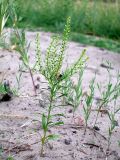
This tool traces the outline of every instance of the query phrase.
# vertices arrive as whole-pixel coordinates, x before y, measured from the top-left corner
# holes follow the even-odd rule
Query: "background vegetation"
[[[17,0],[16,3],[17,10],[19,17],[20,22],[20,27],[35,28],[42,28],[46,29],[50,31],[59,32],[63,30],[66,20],[68,16],[71,16],[72,21],[71,19],[72,25],[71,23],[72,32],[74,32],[74,35],[72,36],[72,40],[79,41],[83,43],[88,44],[96,45],[95,41],[98,41],[96,46],[109,49],[120,52],[120,46],[119,42],[120,38],[120,1],[118,0],[43,0],[35,0],[37,1],[31,0],[27,0],[26,2],[23,0]],[[107,44],[104,43],[104,40],[100,41],[96,40],[92,42],[90,38],[92,34],[94,40],[96,36],[108,38],[107,39]],[[111,46],[111,40],[109,46],[109,41],[108,39],[112,39],[115,41],[112,41],[113,46]],[[84,34],[85,35],[87,35],[91,35],[85,40]],[[79,33],[76,37],[75,33]],[[89,38],[89,42],[85,41]]]

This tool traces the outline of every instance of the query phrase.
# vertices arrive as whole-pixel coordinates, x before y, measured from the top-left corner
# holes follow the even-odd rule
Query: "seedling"
[[[98,112],[95,120],[94,126],[95,126],[99,115],[100,111],[103,107],[106,107],[109,103],[113,101],[120,96],[120,94],[117,93],[120,93],[120,74],[118,71],[116,81],[114,85],[112,82],[110,71],[110,69],[107,69],[109,78],[109,80],[105,87],[105,89],[103,92],[101,88],[103,87],[98,84],[97,85],[98,88],[100,92],[101,96],[101,102],[98,108]]]
[[[17,96],[18,94],[17,95],[17,90],[15,88],[11,88],[9,82],[10,81],[5,81],[4,83],[0,82],[0,102],[4,101],[2,102],[6,101],[10,101],[11,99],[14,95]]]
[[[33,73],[33,67],[31,67],[30,62],[30,58],[28,54],[30,46],[30,43],[27,43],[25,32],[24,30],[18,30],[17,23],[18,19],[15,8],[12,4],[11,6],[10,15],[13,25],[14,31],[12,33],[10,40],[12,45],[12,49],[16,50],[20,55],[22,57],[20,57],[25,67],[28,71],[30,74],[34,90],[36,96],[36,87],[34,82]],[[18,77],[17,76],[17,81],[19,81]]]
[[[3,84],[1,82],[0,85],[0,94],[6,94],[7,93],[5,88]]]
[[[62,88],[62,92],[64,96],[63,97],[63,103],[64,105],[67,104],[73,105],[72,104],[71,100],[72,101],[70,98],[71,98],[71,95],[73,91],[73,84],[71,80],[72,79],[67,79],[69,80],[65,81]]]
[[[108,116],[110,120],[109,134],[108,141],[108,150],[109,150],[111,142],[110,143],[111,137],[116,126],[118,126],[117,122],[118,123],[116,120],[116,115],[120,110],[120,109],[119,107],[116,111],[115,109],[115,107],[113,112],[111,111],[112,112],[108,112]]]
[[[116,126],[118,126],[118,123],[116,119],[116,115],[120,110],[120,108],[117,108],[117,103],[116,103],[118,98],[120,95],[120,88],[114,97],[114,105],[113,110],[108,112],[108,116],[110,121],[109,133],[108,142],[108,150],[109,150],[111,142],[109,141],[111,141],[111,137],[113,133]]]
[[[21,58],[22,61],[25,67],[26,68],[27,68],[30,74],[34,90],[36,96],[36,88],[33,76],[33,67],[30,66],[30,59],[28,55],[29,48],[30,46],[30,42],[28,45],[27,43],[25,35],[25,31],[24,30],[18,31],[16,28],[14,31],[16,36],[15,39],[16,37],[15,50],[20,54]]]
[[[75,84],[70,80],[68,80],[66,81],[62,90],[64,96],[65,96],[67,104],[70,104],[73,108],[73,119],[75,116],[75,112],[79,106],[82,99],[83,92],[82,87],[82,80],[85,66],[82,66],[84,67],[80,69],[79,74],[79,78],[77,84]]]
[[[84,135],[86,132],[86,130],[88,125],[88,121],[91,113],[91,109],[93,104],[94,93],[95,87],[95,78],[94,78],[90,81],[89,90],[90,90],[89,93],[84,95],[83,109],[84,113],[85,125],[85,130]]]
[[[45,64],[41,63],[41,56],[39,50],[37,53],[37,68],[41,74],[45,77],[48,82],[48,84],[50,88],[50,93],[48,109],[47,114],[47,116],[44,112],[42,116],[42,121],[43,135],[41,139],[42,145],[40,153],[41,156],[44,156],[44,146],[46,143],[48,141],[52,139],[53,140],[59,137],[57,136],[59,135],[51,134],[49,136],[48,132],[48,129],[51,127],[60,125],[64,124],[63,121],[55,122],[53,121],[53,117],[58,116],[63,116],[63,114],[58,114],[52,115],[52,112],[55,106],[55,102],[57,97],[61,97],[62,95],[63,94],[59,95],[60,94],[59,92],[63,86],[62,87],[63,82],[68,80],[71,76],[79,71],[83,66],[87,59],[87,57],[85,53],[85,51],[83,51],[80,57],[77,61],[77,62],[72,65],[72,66],[68,68],[63,72],[61,70],[64,57],[65,51],[70,30],[70,18],[68,18],[67,23],[64,30],[62,41],[60,47],[59,45],[60,41],[58,35],[57,37],[53,37],[50,45],[47,50],[47,52],[45,58]]]
[[[17,91],[19,91],[20,87],[20,83],[22,75],[22,66],[19,65],[19,69],[20,73],[19,72],[17,76],[16,74],[17,87]]]
[[[9,156],[9,158],[8,156],[6,160],[13,160],[15,159],[11,156]]]

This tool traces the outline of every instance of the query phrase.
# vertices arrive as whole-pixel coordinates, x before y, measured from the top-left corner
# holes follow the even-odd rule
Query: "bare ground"
[[[95,119],[96,112],[92,112],[89,122],[89,127],[87,131],[86,135],[84,135],[84,126],[77,126],[78,118],[76,118],[76,123],[73,122],[71,110],[71,106],[68,106],[54,110],[55,114],[60,112],[65,114],[66,118],[64,118],[65,125],[58,127],[50,129],[49,132],[55,133],[60,135],[60,139],[48,143],[45,148],[46,149],[46,153],[44,158],[39,157],[39,154],[41,145],[40,141],[40,137],[42,133],[41,122],[41,114],[46,111],[46,107],[47,107],[44,103],[47,97],[46,93],[40,95],[38,90],[38,96],[34,96],[33,88],[29,73],[25,71],[22,74],[22,78],[20,84],[19,97],[13,97],[11,101],[7,102],[0,102],[0,145],[4,150],[0,159],[1,160],[5,160],[9,154],[13,156],[15,160],[61,160],[59,159],[66,160],[120,160],[120,148],[118,145],[118,140],[120,140],[120,127],[117,126],[112,136],[110,150],[108,156],[106,157],[107,142],[109,121],[107,114],[103,114],[102,117],[100,115],[97,125],[101,129],[98,131],[93,131],[92,126]],[[101,49],[93,47],[87,46],[72,42],[70,42],[67,49],[65,61],[63,66],[66,66],[66,62],[70,65],[78,58],[82,51],[82,50],[86,48],[89,59],[88,63],[87,68],[84,75],[84,82],[83,86],[86,90],[89,84],[89,81],[93,78],[96,72],[97,77],[97,81],[105,84],[108,77],[105,66],[103,65],[106,60],[109,60],[113,64],[113,68],[111,71],[114,80],[115,77],[115,73],[120,67],[120,54],[114,53]],[[16,76],[19,72],[20,57],[15,51],[11,52],[0,48],[0,79],[6,80],[10,80],[11,87],[17,87]],[[29,52],[31,59],[31,65],[34,61],[35,53],[35,40],[36,32],[27,32],[27,38],[31,43],[31,47]],[[40,32],[41,42],[41,47],[43,55],[50,42],[51,33]],[[40,76],[41,81],[45,81],[41,75],[37,74],[33,76],[36,84],[40,85],[40,89],[44,86],[38,81]],[[80,105],[77,112],[75,117],[83,117],[82,108]],[[120,113],[117,116],[118,123],[120,124]],[[94,99],[96,99],[100,96],[97,92]],[[94,108],[98,106],[95,100]],[[76,81],[76,77],[74,77],[74,81]]]

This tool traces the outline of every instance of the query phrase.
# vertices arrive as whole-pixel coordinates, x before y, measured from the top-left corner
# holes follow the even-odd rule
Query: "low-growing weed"
[[[103,91],[102,88],[103,87],[99,84],[97,84],[99,90],[101,95],[101,100],[100,104],[98,108],[98,111],[95,121],[94,125],[95,127],[98,117],[99,114],[101,109],[104,107],[106,107],[109,103],[114,101],[114,100],[120,96],[120,74],[118,71],[116,78],[117,76],[115,84],[112,83],[111,75],[110,70],[111,67],[110,66],[108,70],[107,68],[108,74],[109,79],[108,82],[105,87]]]
[[[31,67],[30,62],[30,58],[28,54],[30,45],[30,43],[27,44],[25,32],[24,30],[18,31],[18,29],[15,29],[14,32],[14,37],[15,35],[14,39],[15,45],[14,43],[15,48],[14,49],[20,54],[21,58],[22,61],[24,65],[29,72],[31,77],[32,82],[35,94],[36,96],[36,88],[33,76],[33,67]]]
[[[116,119],[116,114],[120,111],[120,107],[117,107],[117,100],[120,95],[120,88],[118,88],[118,91],[117,91],[115,96],[114,97],[113,101],[114,101],[113,109],[109,111],[108,110],[108,115],[110,122],[109,130],[108,145],[108,150],[109,150],[111,142],[109,141],[111,141],[111,137],[113,133],[116,126],[119,126],[118,121]],[[118,72],[118,82],[119,80],[119,76],[120,76]],[[119,83],[120,85],[120,82]]]
[[[110,142],[112,134],[116,126],[118,126],[118,122],[116,120],[116,115],[120,110],[120,108],[116,109],[114,107],[114,111],[112,111],[108,112],[108,116],[110,121],[109,131],[108,144],[108,151],[110,147],[110,143],[112,142]]]
[[[5,84],[0,83],[0,94],[6,94],[7,93],[5,88],[4,85]]]
[[[84,114],[85,124],[85,130],[84,135],[86,132],[86,130],[88,125],[88,121],[91,113],[91,109],[93,104],[94,93],[95,87],[95,78],[93,78],[90,83],[89,88],[90,92],[89,90],[89,93],[84,96],[83,107]]]
[[[75,112],[79,106],[82,99],[83,93],[82,84],[82,80],[85,67],[84,65],[83,68],[81,68],[79,72],[79,76],[77,84],[73,84],[75,83],[71,81],[73,80],[69,80],[65,81],[64,86],[62,89],[63,94],[65,97],[66,103],[71,105],[73,108],[73,119],[75,116]]]
[[[8,156],[6,160],[13,160],[15,159],[11,156],[9,156],[9,158]]]
[[[20,83],[22,75],[22,66],[19,65],[19,69],[20,73],[19,72],[17,76],[16,74],[17,87],[17,91],[19,91],[20,87]]]
[[[30,74],[34,90],[36,96],[36,87],[34,82],[33,73],[33,68],[30,64],[30,58],[28,54],[30,46],[30,43],[27,42],[25,33],[24,29],[20,30],[19,31],[17,24],[18,26],[18,22],[19,20],[16,13],[16,9],[14,5],[11,5],[10,16],[13,26],[13,30],[10,37],[10,41],[12,46],[11,49],[13,49],[17,51],[20,55],[22,57],[20,57],[25,67],[28,71]],[[18,79],[22,76],[21,75],[21,73],[19,78],[17,76],[17,82],[21,79]]]

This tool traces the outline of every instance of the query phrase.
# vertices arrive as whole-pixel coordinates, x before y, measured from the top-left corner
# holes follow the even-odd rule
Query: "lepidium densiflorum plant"
[[[108,116],[110,121],[109,130],[108,142],[108,146],[107,150],[109,151],[111,142],[111,138],[114,131],[117,126],[119,126],[117,119],[117,115],[120,110],[120,106],[118,101],[117,103],[117,101],[120,96],[120,74],[118,71],[117,75],[116,84],[118,84],[117,87],[117,89],[112,99],[113,99],[113,108],[112,109],[108,111]]]
[[[50,127],[57,126],[63,124],[63,121],[56,122],[53,120],[56,115],[59,116],[63,116],[63,114],[59,113],[55,115],[52,114],[53,109],[56,107],[55,104],[57,97],[62,96],[62,92],[59,96],[62,86],[63,88],[63,82],[69,80],[71,76],[80,71],[80,69],[81,69],[88,58],[85,53],[85,51],[83,51],[78,60],[73,64],[69,67],[62,71],[62,66],[64,58],[66,46],[67,46],[67,42],[69,37],[70,29],[70,18],[68,18],[67,21],[62,38],[62,42],[59,38],[59,36],[56,36],[52,38],[50,45],[47,50],[45,57],[44,63],[43,63],[39,46],[39,44],[37,44],[37,53],[36,57],[37,57],[36,63],[36,67],[39,72],[44,76],[48,83],[50,90],[49,103],[47,111],[47,114],[43,113],[42,116],[42,122],[43,134],[41,140],[41,142],[42,144],[40,153],[42,157],[44,154],[44,146],[48,140],[54,139],[58,137],[57,135],[53,134],[48,134],[48,130]],[[35,42],[39,43],[39,39]],[[38,38],[39,38],[38,34],[37,37]]]
[[[116,126],[118,126],[118,121],[117,123],[116,116],[119,111],[120,111],[120,107],[118,108],[116,108],[115,105],[113,111],[109,111],[108,113],[109,121],[110,119],[109,131],[108,142],[108,146],[107,150],[109,151],[111,142],[111,138]]]
[[[84,69],[85,69],[85,65],[84,63],[80,70],[78,76],[78,78],[77,83],[73,83],[75,82],[70,79],[64,82],[62,90],[62,92],[64,96],[63,98],[65,99],[65,102],[73,107],[73,118],[75,118],[75,112],[79,106],[82,100],[83,92],[82,84]]]
[[[20,55],[21,57],[22,62],[24,66],[28,71],[30,74],[30,75],[32,82],[35,94],[36,96],[36,88],[33,76],[33,67],[35,66],[31,66],[30,62],[30,58],[28,54],[29,54],[30,43],[27,43],[25,32],[26,31],[22,30],[15,29],[14,32],[15,35],[14,36],[16,44],[15,49]]]
[[[86,132],[86,130],[88,125],[88,121],[90,116],[93,103],[94,96],[95,92],[95,78],[94,78],[90,81],[89,88],[89,93],[88,93],[84,95],[83,108],[84,114],[85,126],[85,130],[84,135]]]
[[[30,62],[30,58],[29,53],[30,43],[27,41],[26,36],[24,29],[18,29],[18,25],[19,19],[16,13],[16,10],[14,2],[12,5],[11,2],[9,7],[10,9],[10,18],[12,22],[13,26],[13,28],[10,38],[11,48],[12,50],[16,50],[19,54],[22,61],[22,65],[20,66],[24,66],[25,70],[26,68],[30,74],[30,75],[32,82],[35,94],[36,96],[36,87],[34,81],[33,75],[33,71],[34,65],[31,65]],[[20,72],[20,78],[16,77],[17,83],[19,83],[20,82],[21,74]]]
[[[104,89],[102,88],[104,87],[99,84],[97,84],[98,89],[100,93],[101,97],[100,105],[98,106],[98,110],[94,125],[95,126],[97,122],[99,114],[102,108],[107,107],[110,103],[114,102],[114,100],[118,99],[120,96],[120,74],[118,71],[115,79],[115,83],[112,82],[111,72],[110,71],[110,66],[107,70],[108,74],[108,81],[106,85],[105,84]],[[110,62],[109,65],[111,66]]]

